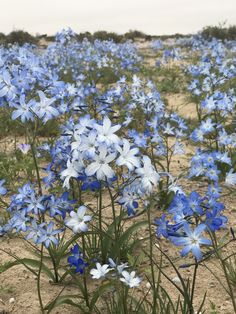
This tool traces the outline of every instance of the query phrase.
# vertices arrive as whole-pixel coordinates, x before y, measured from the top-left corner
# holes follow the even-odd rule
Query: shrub
[[[12,44],[16,43],[20,45],[22,45],[26,43],[37,44],[37,39],[33,36],[27,32],[20,30],[16,31],[12,31],[6,38],[6,42],[10,44]]]
[[[204,28],[202,32],[202,36],[206,39],[210,39],[215,38],[223,40],[236,40],[236,25],[233,25],[228,27],[224,27],[224,25],[220,25],[218,26],[208,26]]]

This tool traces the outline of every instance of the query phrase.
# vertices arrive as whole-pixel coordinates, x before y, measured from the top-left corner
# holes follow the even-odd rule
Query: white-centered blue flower
[[[200,130],[205,134],[209,133],[210,132],[214,131],[214,129],[215,123],[211,120],[213,119],[210,118],[206,119],[206,121],[202,121],[200,126]]]
[[[16,87],[12,84],[11,77],[8,71],[6,70],[4,70],[0,78],[0,97],[6,97],[10,100],[14,99],[17,93],[17,91]]]
[[[12,113],[12,119],[15,120],[20,117],[22,123],[24,123],[27,121],[32,121],[34,120],[34,116],[32,112],[34,110],[35,106],[35,102],[32,98],[28,103],[26,103],[24,94],[22,94],[19,99],[19,104],[14,104],[14,106],[15,110]]]
[[[169,135],[174,135],[174,127],[171,126],[169,122],[164,126],[163,127],[163,133]]]
[[[40,91],[38,91],[39,96],[40,98],[40,102],[37,103],[35,107],[35,113],[38,117],[42,119],[43,122],[45,123],[49,120],[58,116],[59,116],[59,111],[54,107],[51,105],[55,102],[55,98],[52,98],[50,99],[45,96],[44,92]]]
[[[0,195],[5,195],[7,193],[7,189],[3,186],[5,184],[5,180],[3,179],[4,180],[0,180]]]
[[[184,246],[184,247],[181,252],[181,256],[185,256],[191,251],[196,258],[197,260],[201,260],[202,256],[200,245],[204,245],[208,246],[212,244],[211,240],[208,239],[201,236],[202,232],[206,229],[206,225],[202,224],[199,225],[192,231],[188,223],[185,223],[183,227],[186,236],[178,237],[171,237],[171,239],[176,246]]]

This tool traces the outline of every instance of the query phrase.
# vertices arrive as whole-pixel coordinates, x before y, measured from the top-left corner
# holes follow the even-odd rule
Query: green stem
[[[59,277],[57,267],[56,261],[52,252],[50,248],[49,247],[48,251],[52,261],[53,267],[55,278],[54,282],[57,283],[59,282]]]
[[[197,260],[194,268],[194,270],[193,279],[191,291],[191,300],[190,298],[192,307],[190,310],[190,313],[194,313],[193,302],[195,287],[196,282],[196,278],[198,266],[199,264],[198,265]]]
[[[218,131],[216,127],[215,129],[215,140],[216,150],[218,151],[219,150],[218,137]],[[214,110],[214,116],[216,125],[218,125],[218,121],[217,114],[216,110]]]
[[[78,182],[78,198],[79,206],[83,205],[82,204],[82,193],[81,186],[81,182]]]
[[[99,194],[99,225],[100,235],[101,249],[102,259],[104,263],[105,261],[104,250],[103,245],[103,241],[102,224],[102,187],[100,187]]]
[[[42,195],[42,191],[41,180],[39,172],[39,169],[36,156],[35,149],[35,145],[34,140],[33,140],[30,145],[31,146],[31,150],[32,154],[35,167],[37,179],[39,190],[39,194]]]
[[[44,308],[42,300],[40,285],[40,281],[42,268],[43,256],[43,244],[41,244],[40,257],[40,264],[37,276],[37,290],[39,303],[40,305],[41,313],[44,314]]]
[[[222,258],[221,253],[222,252],[217,249],[218,248],[217,239],[214,233],[212,233],[213,245],[215,246],[214,248],[217,256],[221,264],[224,274],[229,290],[228,292],[231,299],[234,310],[235,314],[236,312],[236,303],[233,290],[230,281],[226,266],[226,263],[224,258]]]
[[[226,279],[229,290],[229,294],[233,305],[234,311],[235,314],[236,312],[236,304],[234,295],[231,283],[230,282],[227,270],[225,263],[225,262],[220,256],[220,260],[224,274],[224,275]]]
[[[118,238],[117,229],[116,218],[115,207],[114,200],[110,187],[108,186],[109,195],[110,195],[112,210],[113,218],[115,233],[114,231],[115,235],[115,242],[116,242]]]
[[[84,294],[86,305],[89,309],[90,308],[89,297],[87,285],[87,280],[85,270],[83,273],[83,278],[84,290]],[[82,238],[82,243],[83,257],[85,256],[86,248],[85,241],[85,237],[83,233]]]
[[[124,314],[129,314],[129,312],[127,306],[128,291],[128,287],[126,287],[124,288],[123,299],[123,304]]]
[[[156,289],[155,274],[153,260],[153,253],[152,236],[152,231],[151,227],[152,225],[151,220],[151,216],[150,209],[151,211],[151,206],[148,206],[147,211],[148,222],[149,240],[150,260],[151,272],[153,291],[153,304],[152,313],[155,314],[156,312],[157,302],[157,298],[156,294],[157,290]]]

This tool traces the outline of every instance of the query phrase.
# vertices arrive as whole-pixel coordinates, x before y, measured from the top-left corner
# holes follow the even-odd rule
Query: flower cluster
[[[98,279],[105,278],[108,273],[112,272],[111,276],[115,277],[113,276],[119,277],[119,280],[129,287],[132,288],[137,287],[139,286],[141,282],[141,278],[137,277],[135,271],[131,271],[130,273],[126,270],[124,269],[128,268],[128,267],[127,263],[123,263],[119,265],[117,265],[110,257],[109,262],[109,264],[105,264],[101,265],[101,264],[97,262],[96,264],[96,268],[90,269],[90,273],[93,279]]]
[[[197,260],[202,259],[201,245],[207,246],[211,246],[211,240],[202,236],[203,232],[209,233],[218,231],[220,229],[225,227],[227,222],[227,217],[223,215],[224,205],[218,200],[220,196],[220,188],[216,185],[209,185],[206,195],[202,197],[195,191],[188,196],[178,192],[174,197],[168,209],[168,217],[165,213],[160,219],[156,219],[157,230],[156,233],[158,237],[162,236],[172,241],[174,245],[184,247],[180,254],[183,256],[187,255],[191,251]],[[167,220],[169,215],[171,220]]]
[[[155,169],[149,157],[145,155],[141,156],[138,148],[126,139],[120,137],[116,134],[121,128],[121,124],[113,125],[110,119],[106,115],[103,120],[98,122],[88,116],[84,116],[79,119],[78,123],[73,122],[69,125],[63,128],[63,134],[56,144],[52,154],[52,161],[50,167],[46,169],[49,173],[54,172],[55,174],[52,179],[56,177],[61,179],[65,188],[70,189],[72,179],[81,182],[81,186],[83,190],[88,189],[94,190],[107,185],[112,185],[120,175],[120,169],[123,173],[122,176],[125,182],[120,188],[120,193],[122,196],[119,201],[128,211],[129,214],[134,213],[134,209],[138,206],[138,202],[132,200],[134,199],[139,200],[145,195],[149,195],[158,184],[160,177],[158,173]]]
[[[43,195],[37,192],[37,190],[30,184],[28,183],[19,189],[17,194],[12,195],[9,208],[7,209],[10,213],[11,217],[4,227],[5,231],[15,230],[17,233],[22,232],[26,233],[26,240],[32,239],[35,244],[43,243],[48,248],[52,244],[59,245],[59,238],[55,236],[63,232],[63,228],[56,229],[55,221],[48,219],[42,222],[42,217],[46,216],[53,218],[57,216],[63,219],[65,218],[67,212],[72,212],[74,201],[69,199],[69,194],[66,192],[57,198],[54,194]]]

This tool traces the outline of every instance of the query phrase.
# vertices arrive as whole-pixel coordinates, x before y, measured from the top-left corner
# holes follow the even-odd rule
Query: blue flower
[[[122,205],[126,210],[127,208],[128,216],[132,216],[135,215],[135,209],[139,208],[138,207],[138,196],[135,187],[129,186],[127,187],[125,187],[122,192],[122,196],[118,201],[118,203]]]
[[[162,236],[166,238],[168,238],[169,234],[168,232],[169,230],[168,222],[170,221],[166,220],[166,216],[167,215],[163,214],[160,219],[155,219],[155,221],[154,221],[157,226],[156,233],[157,237],[160,238]]]
[[[88,263],[85,262],[83,258],[82,252],[81,252],[79,247],[77,243],[71,250],[72,255],[68,257],[68,263],[69,263],[71,267],[75,268],[75,272],[78,273],[82,274],[87,266],[88,266]]]
[[[206,225],[202,224],[198,225],[193,232],[187,222],[183,227],[183,232],[184,230],[185,235],[177,237],[171,237],[172,242],[177,246],[184,246],[184,247],[181,252],[181,256],[186,256],[191,250],[193,254],[198,261],[201,260],[202,256],[202,251],[201,253],[200,245],[204,245],[209,246],[212,244],[211,240],[207,239],[208,238],[201,237],[201,233],[205,230],[206,226]]]
[[[12,83],[10,73],[6,70],[4,70],[0,79],[1,82],[0,87],[0,97],[4,97],[4,96],[9,100],[11,100],[15,98],[17,93],[17,89],[16,88]]]
[[[35,104],[35,102],[34,100],[30,100],[27,104],[25,101],[25,96],[23,93],[20,97],[19,102],[19,104],[14,104],[15,109],[12,114],[12,119],[15,120],[20,117],[22,123],[24,123],[27,121],[34,121],[34,116],[32,112],[34,108]]]
[[[81,190],[84,191],[88,190],[95,191],[100,189],[101,185],[99,181],[97,180],[95,176],[86,176],[85,174],[78,177],[78,179],[82,181]]]
[[[0,180],[0,195],[5,195],[7,193],[7,189],[3,186],[5,182],[5,180]]]
[[[50,212],[50,216],[53,217],[56,215],[58,215],[62,216],[63,219],[65,219],[66,213],[71,211],[73,208],[72,204],[75,203],[75,200],[70,200],[69,198],[69,194],[68,192],[64,192],[60,197],[57,197],[53,195],[51,195],[49,200],[48,205]]]
[[[210,167],[206,173],[206,177],[207,177],[212,180],[214,181],[218,181],[219,180],[219,176],[220,172],[217,168],[216,166],[211,166],[213,167]]]
[[[53,222],[49,222],[49,224],[47,225],[39,226],[39,236],[37,242],[37,244],[44,243],[45,247],[47,248],[53,243],[54,245],[58,245],[59,241],[55,236],[63,231],[62,229],[53,230],[54,224]]]
[[[204,132],[200,129],[196,128],[192,133],[190,136],[190,139],[194,141],[195,142],[202,142],[204,139]]]
[[[207,195],[211,197],[212,196],[217,199],[218,198],[220,197],[220,193],[222,190],[218,184],[218,183],[213,184],[215,185],[209,185],[208,188]]]
[[[44,212],[45,210],[45,206],[41,203],[43,203],[44,198],[43,196],[39,197],[36,197],[35,193],[32,193],[29,199],[26,200],[27,207],[26,209],[27,213],[29,213],[31,212],[37,215],[41,212]]]
[[[17,233],[18,232],[21,231],[26,232],[28,228],[27,223],[28,222],[30,221],[30,218],[25,215],[27,214],[23,211],[21,212],[16,212],[10,220],[9,222],[12,228],[15,228]]]
[[[189,203],[189,207],[192,212],[192,214],[202,215],[203,214],[203,210],[201,206],[202,205],[202,201],[203,201],[201,197],[200,199],[200,195],[196,192],[191,192],[191,195],[190,193],[188,201]],[[187,214],[191,214],[190,212]]]
[[[36,103],[34,112],[38,117],[42,119],[43,123],[45,123],[49,120],[51,119],[59,116],[59,111],[54,107],[51,105],[55,102],[55,98],[52,98],[50,99],[45,96],[44,92],[40,91],[38,91],[39,96],[40,98],[40,102]]]
[[[211,211],[207,210],[206,213],[206,218],[205,223],[210,229],[210,230],[214,232],[220,229],[225,227],[225,223],[226,224],[228,220],[226,216],[220,215],[218,211],[215,208]]]

